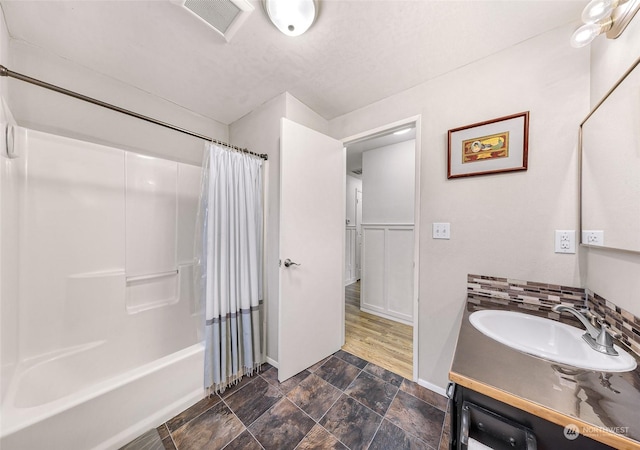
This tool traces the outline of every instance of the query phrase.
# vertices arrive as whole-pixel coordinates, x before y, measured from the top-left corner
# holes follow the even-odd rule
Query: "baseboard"
[[[406,325],[413,326],[413,319],[404,319],[371,309],[361,305],[360,310],[363,312],[384,318],[393,321],[401,323]]]
[[[422,379],[418,379],[417,383],[421,386],[426,388],[441,395],[446,397],[447,396],[446,391],[446,389],[439,386],[433,384],[427,381]]]
[[[274,360],[269,357],[266,357],[266,362],[277,369],[279,366],[278,362]]]
[[[345,286],[348,286],[357,282],[358,280],[357,278],[353,278],[353,279],[346,280],[345,282]]]

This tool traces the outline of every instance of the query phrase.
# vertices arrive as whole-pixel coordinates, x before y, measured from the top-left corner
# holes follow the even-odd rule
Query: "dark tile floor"
[[[446,398],[382,368],[343,351],[340,351],[283,383],[277,382],[277,369],[265,363],[260,374],[245,378],[237,385],[219,395],[204,399],[164,424],[122,448],[128,450],[155,449],[220,449],[265,450],[308,449],[379,449],[383,450],[404,449],[446,449],[448,442],[448,419]]]

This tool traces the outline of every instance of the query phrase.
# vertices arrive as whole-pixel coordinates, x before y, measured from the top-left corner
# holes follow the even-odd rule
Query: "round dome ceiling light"
[[[318,11],[317,2],[314,0],[264,0],[263,4],[266,12],[272,23],[284,34],[290,36],[299,36],[308,30],[314,22],[317,16]]]

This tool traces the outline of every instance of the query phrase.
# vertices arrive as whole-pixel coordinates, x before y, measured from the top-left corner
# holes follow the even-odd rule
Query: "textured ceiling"
[[[506,0],[502,1],[358,0],[323,0],[318,20],[307,33],[297,38],[286,37],[270,24],[259,2],[254,2],[255,10],[229,43],[182,7],[167,0],[150,1],[0,1],[11,36],[38,46],[84,66],[132,85],[228,125],[286,90],[325,118],[330,119],[377,101],[559,26],[577,21],[586,1],[534,1]]]

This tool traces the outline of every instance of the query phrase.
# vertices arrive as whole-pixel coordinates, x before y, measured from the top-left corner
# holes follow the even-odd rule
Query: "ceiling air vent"
[[[229,42],[234,34],[248,17],[254,9],[250,2],[246,0],[184,0],[179,2],[190,12],[213,28]]]
[[[357,175],[362,175],[363,171],[362,173],[362,168],[358,169],[352,170],[352,174],[353,173]]]

